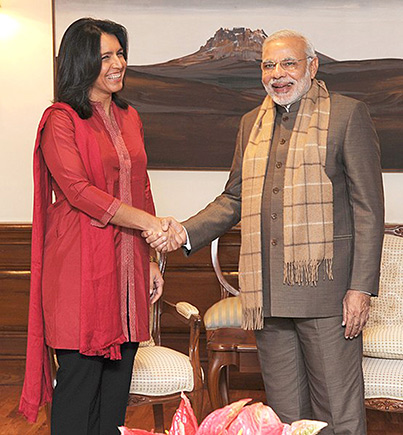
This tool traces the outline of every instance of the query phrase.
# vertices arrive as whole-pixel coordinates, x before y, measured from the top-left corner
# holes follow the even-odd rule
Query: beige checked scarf
[[[330,99],[325,84],[314,79],[310,90],[302,98],[291,137],[285,170],[283,203],[284,223],[283,233],[284,239],[284,284],[315,285],[318,280],[318,271],[320,264],[324,263],[328,278],[332,280],[333,238],[333,197],[332,184],[325,172],[326,149],[330,110]],[[242,185],[242,225],[241,230],[242,240],[239,267],[244,329],[263,329],[263,300],[261,240],[261,213],[262,195],[269,152],[273,134],[275,115],[275,108],[271,97],[267,96],[262,105],[252,129],[243,160]]]

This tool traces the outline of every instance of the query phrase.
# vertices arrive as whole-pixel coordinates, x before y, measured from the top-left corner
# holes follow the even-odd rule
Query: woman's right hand
[[[142,233],[142,235],[145,233],[154,235],[155,239],[159,241],[158,245],[162,248],[158,251],[161,252],[166,252],[170,237],[173,235],[169,231],[169,225],[168,221],[164,218],[160,218],[155,216],[150,216],[150,221],[146,228]],[[164,251],[161,250],[165,249]]]
[[[122,203],[110,221],[114,225],[141,230],[143,236],[149,244],[159,252],[169,252],[177,249],[186,243],[186,233],[182,225],[172,217],[159,218],[139,209],[127,205]]]
[[[175,250],[179,248],[185,244],[187,240],[187,236],[183,226],[173,217],[168,217],[164,218],[160,218],[161,224],[162,234],[157,231],[147,230],[142,232],[142,236],[151,247],[160,252],[170,252]]]

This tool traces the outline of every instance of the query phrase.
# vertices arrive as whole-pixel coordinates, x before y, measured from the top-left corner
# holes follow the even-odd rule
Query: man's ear
[[[319,60],[317,56],[311,60],[311,61],[309,65],[310,76],[312,80],[315,77],[318,70],[319,64]]]

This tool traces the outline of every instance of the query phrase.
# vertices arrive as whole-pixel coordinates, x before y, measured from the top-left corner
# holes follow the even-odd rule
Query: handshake
[[[187,242],[187,234],[183,226],[173,217],[166,217],[164,218],[155,218],[154,222],[153,229],[143,231],[141,234],[148,244],[158,252],[170,252],[176,250],[182,246]]]

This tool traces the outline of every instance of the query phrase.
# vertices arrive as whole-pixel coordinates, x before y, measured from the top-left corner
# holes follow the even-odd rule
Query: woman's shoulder
[[[138,111],[132,106],[129,103],[127,110],[128,114],[133,117],[138,118],[140,118]]]
[[[137,124],[142,125],[141,119],[139,114],[137,110],[129,104],[127,108],[127,109],[120,108],[116,105],[115,104],[116,109],[122,118],[123,119],[130,122],[134,122]]]
[[[80,118],[76,111],[72,108],[69,104],[61,102],[55,102],[44,111],[43,117],[55,120],[63,120],[73,122]]]
[[[43,132],[45,136],[50,134],[54,137],[64,137],[67,135],[74,135],[75,128],[75,124],[74,120],[73,115],[70,110],[59,107],[50,106],[44,113],[40,123],[39,130],[43,128]]]
[[[48,107],[44,112],[41,119],[40,123],[40,127],[47,127],[52,126],[58,128],[71,128],[75,123],[76,119],[78,115],[71,106],[65,103],[61,103],[57,102]]]

